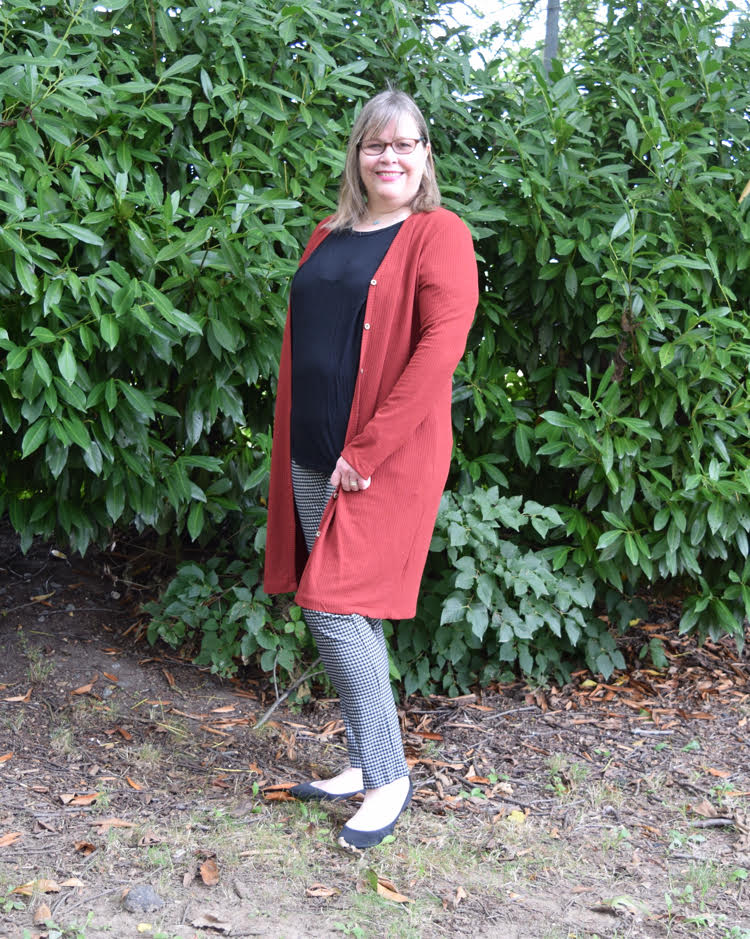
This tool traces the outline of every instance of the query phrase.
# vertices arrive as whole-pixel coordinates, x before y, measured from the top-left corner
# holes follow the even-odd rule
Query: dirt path
[[[0,540],[0,937],[210,937],[493,937],[501,939],[562,939],[566,937],[750,937],[750,666],[728,644],[697,646],[677,635],[666,607],[629,635],[625,649],[632,668],[604,686],[583,672],[566,688],[531,691],[520,682],[460,698],[411,699],[404,703],[403,726],[417,795],[392,842],[355,859],[335,848],[335,833],[352,811],[345,805],[317,806],[289,801],[280,785],[333,771],[345,751],[336,702],[321,700],[297,714],[281,707],[261,731],[253,726],[274,698],[264,679],[225,682],[135,640],[137,612],[125,585],[110,576],[103,558],[72,564],[39,545],[24,557],[6,529]],[[639,647],[655,635],[663,636],[670,664],[664,671],[650,670],[636,659]],[[129,910],[145,885],[154,889],[158,908]]]

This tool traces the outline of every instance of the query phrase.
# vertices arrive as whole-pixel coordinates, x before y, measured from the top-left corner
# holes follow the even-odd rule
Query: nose
[[[391,158],[393,159],[397,158],[397,154],[393,148],[393,143],[391,142],[386,144],[382,153],[380,154],[381,158],[386,158],[390,148],[391,154]]]

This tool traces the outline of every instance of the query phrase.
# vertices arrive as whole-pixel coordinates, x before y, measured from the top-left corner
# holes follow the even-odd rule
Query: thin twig
[[[691,827],[701,828],[724,827],[737,827],[735,820],[733,818],[723,817],[717,817],[715,818],[710,818],[693,821],[690,823]]]
[[[631,734],[642,735],[648,735],[652,736],[663,735],[671,735],[675,732],[671,730],[650,730],[639,728],[635,728],[631,730]]]
[[[536,704],[531,706],[524,706],[496,712],[488,716],[486,719],[491,720],[514,713],[535,710],[540,710]]]
[[[63,615],[86,612],[98,612],[107,613],[111,615],[130,615],[131,611],[127,610],[117,610],[109,607],[105,608],[92,607],[88,608],[76,608],[70,609],[61,609],[46,611],[40,611],[38,615],[40,616]]]
[[[99,898],[116,892],[122,890],[123,884],[128,883],[122,880],[117,887],[111,888],[91,896],[84,896],[70,906],[65,912],[68,914],[77,907]],[[53,915],[57,909],[70,898],[73,894],[71,893],[61,896],[51,909]]]
[[[261,717],[254,726],[256,730],[263,726],[269,719],[273,713],[288,697],[291,693],[309,678],[323,673],[323,669],[319,669],[316,673],[314,670],[321,660],[319,656],[304,674],[287,689]]]

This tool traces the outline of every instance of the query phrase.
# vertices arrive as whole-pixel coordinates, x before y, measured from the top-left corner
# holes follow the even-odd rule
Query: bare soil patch
[[[264,675],[226,682],[140,640],[139,589],[132,584],[133,560],[110,553],[75,561],[54,555],[52,545],[35,544],[25,557],[9,529],[0,531],[0,937],[245,937],[498,937],[512,939],[579,937],[750,937],[750,665],[729,642],[699,646],[676,632],[676,608],[660,605],[621,642],[631,668],[604,684],[582,672],[565,688],[530,689],[520,681],[459,698],[414,698],[402,702],[402,721],[417,794],[393,841],[355,859],[335,847],[335,834],[351,812],[348,806],[290,802],[281,786],[334,771],[344,755],[343,729],[335,701],[320,699],[299,711],[281,707],[260,731],[253,727],[275,697]],[[664,640],[670,667],[650,669],[637,653],[655,635]],[[158,900],[131,913],[125,892],[151,886]]]

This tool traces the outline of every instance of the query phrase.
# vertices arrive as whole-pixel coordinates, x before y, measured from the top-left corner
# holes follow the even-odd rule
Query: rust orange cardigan
[[[342,456],[364,477],[373,477],[368,490],[347,493],[340,489],[327,505],[313,549],[308,557],[294,506],[290,462],[291,354],[290,317],[283,336],[273,438],[264,587],[267,593],[296,592],[296,602],[304,608],[393,619],[411,618],[415,613],[419,587],[452,452],[451,398],[453,373],[462,355],[478,299],[477,267],[470,231],[454,213],[442,209],[413,215],[406,219],[371,282],[366,303],[358,376]],[[329,232],[320,224],[312,235],[300,262],[304,263]]]

